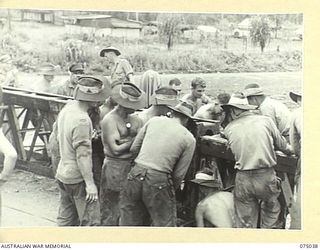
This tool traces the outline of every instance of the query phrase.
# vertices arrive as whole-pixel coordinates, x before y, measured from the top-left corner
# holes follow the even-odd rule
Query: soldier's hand
[[[91,185],[86,185],[86,201],[90,203],[94,202],[98,200],[98,193],[97,188],[95,184],[89,184]]]

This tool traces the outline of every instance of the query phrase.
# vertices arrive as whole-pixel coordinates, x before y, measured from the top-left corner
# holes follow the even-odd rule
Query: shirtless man
[[[187,94],[182,97],[181,100],[182,101],[192,105],[193,107],[193,114],[191,115],[194,115],[201,106],[208,103],[212,102],[210,98],[206,95],[205,96],[206,83],[202,78],[198,77],[197,77],[193,79],[191,83],[191,89],[190,93]]]
[[[101,212],[101,224],[104,226],[114,226],[119,225],[120,213],[119,206],[120,192],[125,178],[130,170],[133,159],[129,150],[134,139],[142,125],[142,123],[138,116],[134,114],[135,110],[143,108],[145,104],[145,93],[133,84],[126,81],[123,85],[116,85],[112,90],[112,99],[118,103],[118,106],[105,116],[101,122],[102,134],[102,140],[104,148],[105,158],[104,165],[102,171],[100,190]]]

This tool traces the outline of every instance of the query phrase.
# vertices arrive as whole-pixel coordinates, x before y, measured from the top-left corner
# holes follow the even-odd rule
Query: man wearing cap
[[[58,67],[50,63],[45,63],[47,64],[43,64],[39,69],[39,74],[43,76],[40,81],[36,83],[36,84],[33,88],[34,91],[40,92],[53,93],[55,92],[54,87],[52,84],[53,81],[56,74],[57,68]]]
[[[284,104],[265,95],[263,89],[257,84],[248,84],[243,92],[243,94],[247,97],[249,104],[258,106],[259,109],[262,115],[270,117],[273,120],[281,134],[283,136],[289,141],[289,133],[291,114],[288,108]]]
[[[206,88],[206,83],[202,78],[198,77],[197,77],[191,81],[191,92],[188,94],[184,95],[181,99],[181,101],[186,102],[192,105],[193,107],[193,111],[192,115],[194,115],[200,107],[204,104],[211,102],[211,99],[204,93]]]
[[[300,106],[295,110],[293,112],[291,119],[290,129],[289,133],[290,143],[292,146],[294,154],[298,157],[297,167],[295,177],[295,200],[292,205],[291,214],[291,224],[290,229],[301,229],[301,140],[302,118],[302,108],[301,106],[302,96],[300,92],[293,92],[293,91],[289,93],[291,99]]]
[[[172,88],[168,87],[161,87],[155,91],[155,93],[150,99],[150,104],[152,104],[151,108],[146,109],[141,112],[138,113],[139,118],[141,119],[143,124],[144,124],[153,117],[158,116],[165,115],[171,110],[167,107],[170,106],[175,106],[178,102],[177,95],[178,95],[177,91]]]
[[[56,133],[61,157],[56,174],[60,192],[60,203],[57,221],[59,226],[95,226],[100,225],[100,208],[98,198],[98,192],[94,181],[92,169],[92,147],[91,143],[92,133],[92,124],[87,110],[100,105],[109,96],[111,91],[109,86],[103,84],[102,80],[92,76],[85,76],[80,78],[74,92],[74,100],[69,102],[61,111],[58,116],[56,124]]]
[[[280,205],[278,201],[278,197],[281,191],[279,182],[276,176],[274,168],[277,162],[275,150],[280,150],[286,153],[291,153],[290,148],[285,140],[281,135],[274,123],[269,117],[256,114],[250,111],[256,109],[256,106],[248,104],[247,99],[240,94],[236,94],[231,96],[229,103],[222,106],[226,113],[226,118],[230,121],[225,128],[224,132],[235,158],[235,168],[237,171],[235,180],[234,197],[236,220],[237,227],[252,228],[256,228],[258,223],[259,203],[261,199],[261,228],[276,228],[278,219],[280,212]]]
[[[132,67],[129,62],[125,59],[118,57],[122,54],[121,53],[117,48],[110,46],[100,51],[100,55],[101,57],[105,57],[113,63],[114,65],[111,70],[111,76],[112,88],[114,85],[113,83],[118,81],[121,83],[127,81],[133,83],[134,83],[133,76],[133,71]]]
[[[179,187],[188,169],[192,159],[196,142],[194,137],[185,127],[191,117],[192,111],[191,105],[185,103],[181,103],[174,107],[170,107],[171,111],[170,118],[165,116],[151,118],[138,133],[129,151],[136,156],[134,166],[130,172],[123,190],[120,203],[121,215],[120,225],[125,226],[143,226],[150,225],[150,219],[153,226],[176,226],[176,205],[175,192]]]
[[[75,63],[77,64],[72,64],[69,68],[69,79],[60,86],[59,87],[57,90],[57,94],[62,95],[69,96],[73,96],[74,91],[79,77],[80,76],[84,74],[84,68],[83,64],[79,63]]]
[[[105,159],[102,171],[100,190],[101,212],[101,221],[103,226],[112,226],[119,225],[120,212],[119,207],[120,192],[125,178],[130,170],[133,159],[132,155],[129,151],[131,145],[140,128],[142,127],[142,123],[136,114],[133,114],[135,110],[143,108],[145,104],[145,93],[133,84],[129,82],[126,82],[121,85],[117,85],[113,87],[111,97],[118,105],[104,117],[101,123],[102,135],[102,140],[104,147]]]

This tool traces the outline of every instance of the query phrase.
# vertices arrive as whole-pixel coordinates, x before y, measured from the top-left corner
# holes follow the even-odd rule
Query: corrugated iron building
[[[140,22],[129,20],[123,20],[113,17],[109,15],[81,15],[79,16],[65,16],[63,17],[68,33],[73,34],[85,34],[98,36],[102,37],[107,36],[120,37],[124,37],[128,39],[136,39],[140,38],[142,28],[142,24]]]

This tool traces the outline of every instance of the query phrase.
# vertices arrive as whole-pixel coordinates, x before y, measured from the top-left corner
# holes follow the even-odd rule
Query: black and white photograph
[[[0,114],[0,193],[1,228],[60,227],[191,227],[252,229],[297,230],[301,231],[304,227],[301,199],[304,195],[302,156],[303,101],[304,13],[153,12],[139,11],[43,9],[27,9],[0,8]]]

